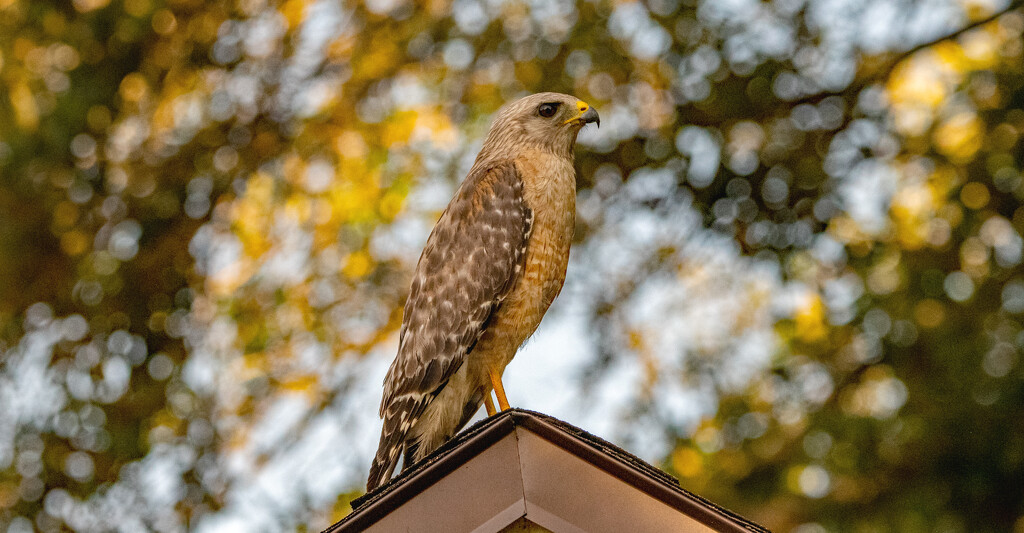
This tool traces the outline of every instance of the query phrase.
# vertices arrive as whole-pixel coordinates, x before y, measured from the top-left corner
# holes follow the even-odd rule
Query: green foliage
[[[157,0],[0,1],[0,279],[0,512],[0,528],[182,530],[237,514],[264,473],[291,468],[326,431],[365,432],[344,409],[374,411],[361,403],[372,362],[392,354],[409,274],[423,239],[497,107],[524,92],[553,90],[575,94],[601,110],[604,127],[580,139],[578,239],[567,293],[593,337],[585,370],[572,376],[582,405],[607,383],[626,389],[627,405],[609,414],[628,444],[653,446],[683,485],[778,531],[1004,531],[1024,528],[1024,364],[1024,279],[1021,275],[1024,184],[1024,21],[1018,1],[993,14],[971,2],[947,2],[955,24],[928,3],[647,1],[643,2],[369,2],[365,3]],[[318,528],[345,514],[362,477],[336,478],[327,497],[308,487],[247,518],[270,529]],[[920,20],[948,26],[952,36],[914,34]],[[879,12],[896,20],[887,33],[874,23]]]

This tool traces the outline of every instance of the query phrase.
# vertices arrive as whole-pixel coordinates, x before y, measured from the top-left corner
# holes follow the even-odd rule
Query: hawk
[[[573,152],[577,135],[585,124],[599,121],[598,111],[575,97],[557,93],[539,93],[514,101],[499,110],[472,168],[431,232],[415,270],[404,312],[397,355],[386,376],[380,411],[383,423],[379,446],[366,483],[368,492],[389,480],[401,455],[406,468],[439,447],[469,421],[483,402],[489,415],[497,413],[490,395],[493,389],[501,411],[509,408],[500,375],[525,340],[532,335],[563,284],[574,226],[576,185]]]

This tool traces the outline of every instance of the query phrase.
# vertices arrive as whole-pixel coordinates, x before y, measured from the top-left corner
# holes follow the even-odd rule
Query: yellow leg
[[[488,392],[484,400],[484,405],[487,412],[488,416],[492,416],[496,414],[496,410],[492,399],[489,392]]]
[[[492,370],[488,373],[498,402],[498,406],[501,411],[508,410],[510,406],[507,400],[501,381],[500,375]]]

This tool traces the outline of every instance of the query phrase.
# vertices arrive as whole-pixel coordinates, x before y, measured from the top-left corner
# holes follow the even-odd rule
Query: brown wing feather
[[[406,435],[427,406],[462,364],[466,355],[480,338],[488,319],[509,292],[521,270],[533,217],[524,200],[522,180],[512,162],[473,172],[468,176],[432,231],[416,268],[409,296],[405,306],[398,353],[386,376],[380,414],[384,421],[379,447],[367,481],[369,491],[388,479],[405,445]]]

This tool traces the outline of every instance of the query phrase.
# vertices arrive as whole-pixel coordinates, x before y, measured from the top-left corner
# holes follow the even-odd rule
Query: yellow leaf
[[[38,127],[39,121],[39,111],[34,96],[26,83],[22,82],[18,82],[11,88],[10,99],[15,116],[15,121],[19,127],[25,130],[33,131]]]
[[[698,476],[704,470],[703,458],[699,453],[691,448],[682,448],[677,450],[672,454],[671,461],[672,467],[680,476],[690,478]]]
[[[77,256],[84,252],[88,249],[90,240],[88,236],[83,232],[77,229],[68,232],[61,235],[61,247],[65,253],[71,256]]]
[[[144,77],[138,73],[130,73],[123,78],[119,87],[119,91],[122,98],[129,102],[137,102],[143,99],[147,94],[149,90],[148,84]]]
[[[915,319],[920,326],[927,328],[932,328],[936,327],[942,323],[945,317],[945,311],[943,306],[939,301],[932,299],[926,299],[921,301],[915,306],[914,313]]]
[[[346,260],[342,271],[347,276],[351,278],[358,278],[362,277],[368,273],[372,265],[372,261],[369,255],[366,251],[360,250],[349,255]]]
[[[962,188],[960,196],[961,200],[966,207],[976,210],[984,208],[989,203],[990,197],[990,193],[988,189],[984,184],[977,182],[972,182],[967,184]]]
[[[417,121],[417,113],[414,111],[404,111],[395,114],[391,119],[386,122],[381,137],[381,141],[385,147],[391,147],[408,143]]]
[[[345,130],[339,134],[335,142],[335,148],[340,158],[360,160],[367,156],[368,150],[362,135],[358,132],[353,130]]]
[[[820,298],[816,295],[811,295],[805,304],[794,314],[795,330],[795,335],[805,342],[811,343],[823,339],[827,333],[827,326],[825,322],[825,308]]]
[[[887,88],[890,98],[895,104],[910,103],[934,108],[944,101],[948,94],[948,90],[942,78],[942,72],[933,63],[918,59],[912,59],[895,68],[888,81]]]
[[[285,18],[288,24],[289,28],[293,29],[297,28],[304,19],[307,6],[307,2],[303,0],[288,0],[279,9],[279,11]]]
[[[982,145],[984,134],[981,122],[974,113],[965,112],[958,114],[943,122],[936,130],[933,137],[934,142],[937,149],[956,163],[966,163],[971,161]]]
[[[282,388],[287,391],[315,393],[318,386],[318,378],[314,375],[305,375],[288,379],[281,384]]]

